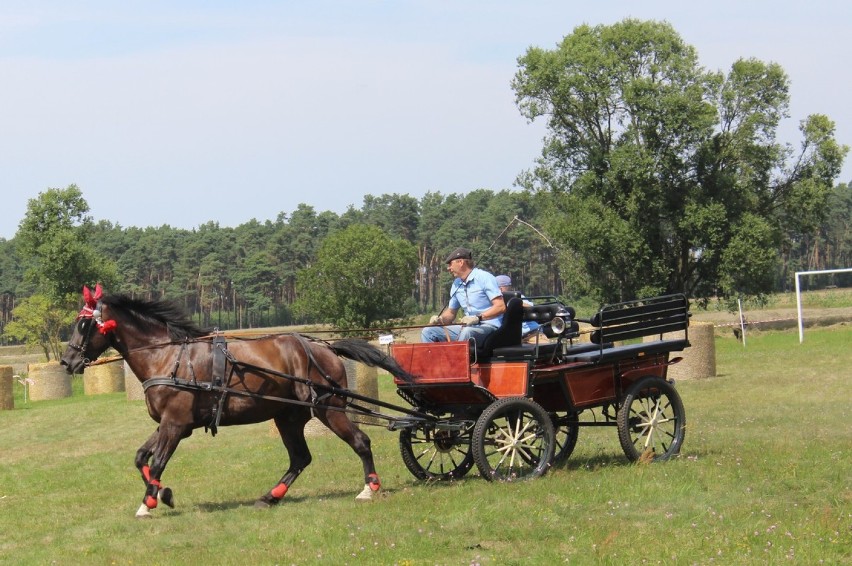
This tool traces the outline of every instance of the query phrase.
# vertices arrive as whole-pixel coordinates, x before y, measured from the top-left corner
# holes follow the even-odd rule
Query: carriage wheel
[[[438,430],[430,428],[413,427],[400,430],[399,444],[403,461],[410,472],[419,479],[444,481],[463,477],[473,467],[473,456],[471,452],[471,426],[464,431],[452,430]]]
[[[543,475],[551,465],[554,451],[555,436],[550,416],[540,405],[526,398],[505,398],[497,401],[488,406],[476,422],[473,433],[473,450],[474,460],[482,476],[490,481],[513,481],[533,478]]]
[[[576,446],[579,432],[578,415],[575,411],[566,413],[552,413],[551,417],[553,424],[555,436],[555,447],[553,459],[553,465],[559,465],[569,458]]]
[[[685,436],[685,414],[681,398],[672,384],[659,377],[646,377],[633,384],[628,390],[617,416],[617,426],[620,443],[629,460],[634,461],[641,459],[651,461],[666,460],[679,452]]]

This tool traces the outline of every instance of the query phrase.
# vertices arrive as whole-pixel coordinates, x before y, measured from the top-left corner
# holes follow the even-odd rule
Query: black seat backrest
[[[526,307],[524,311],[524,320],[529,321],[533,321],[543,325],[553,320],[559,310],[560,305],[552,303],[550,304],[534,305]]]
[[[507,304],[511,298],[519,298],[519,300],[522,296],[521,292],[517,291],[503,291],[502,293],[504,300]]]
[[[591,342],[599,344],[609,342],[614,342],[678,331],[686,331],[689,323],[688,301],[683,294],[657,297],[604,306],[590,321],[593,326],[597,327],[591,334]]]
[[[477,350],[477,359],[481,360],[490,358],[494,349],[521,344],[522,338],[522,324],[524,316],[524,309],[522,300],[518,297],[513,297],[508,300],[506,310],[503,315],[501,326],[495,331],[488,335],[481,346]]]

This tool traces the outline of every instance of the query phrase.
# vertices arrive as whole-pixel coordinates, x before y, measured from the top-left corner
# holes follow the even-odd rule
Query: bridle
[[[86,320],[90,321],[86,328],[85,332],[79,332],[82,337],[79,344],[69,341],[68,347],[73,349],[79,352],[85,366],[89,366],[93,362],[85,355],[93,332],[97,326],[99,332],[105,336],[110,332],[116,328],[116,322],[113,320],[104,321],[101,316],[102,308],[101,296],[103,291],[98,283],[94,294],[85,286],[83,292],[85,304],[77,316],[78,329]]]
[[[78,325],[78,332],[83,324],[87,325],[85,331],[79,332],[81,339],[79,344],[70,341],[67,346],[79,352],[82,357],[84,365],[87,366],[92,362],[86,355],[86,351],[94,329],[96,326],[100,327],[104,324],[100,315],[100,303],[94,308],[85,305],[76,318]]]

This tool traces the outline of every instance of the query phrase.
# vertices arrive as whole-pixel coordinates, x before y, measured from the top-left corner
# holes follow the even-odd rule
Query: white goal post
[[[803,323],[801,297],[800,286],[800,276],[805,275],[828,274],[835,273],[852,272],[852,268],[846,268],[842,269],[824,270],[795,272],[795,285],[797,304],[798,327],[800,344],[802,343],[804,338],[803,329]]]

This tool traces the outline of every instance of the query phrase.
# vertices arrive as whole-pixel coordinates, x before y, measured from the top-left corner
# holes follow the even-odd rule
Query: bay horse
[[[174,507],[172,490],[161,485],[162,475],[179,442],[201,426],[215,434],[218,426],[257,423],[273,419],[288,453],[290,466],[279,482],[255,502],[257,508],[278,504],[312,458],[303,430],[313,414],[356,452],[363,464],[364,488],[355,499],[370,500],[380,488],[368,436],[351,421],[345,411],[347,376],[339,355],[386,371],[409,382],[412,377],[395,360],[364,340],[352,339],[324,342],[299,334],[277,334],[248,339],[226,341],[218,332],[211,333],[195,325],[180,308],[168,301],[146,301],[119,294],[105,296],[99,284],[93,292],[83,287],[84,305],[77,318],[61,363],[69,373],[80,373],[110,347],[116,350],[142,383],[149,415],[159,426],[136,453],[135,462],[145,485],[145,495],[136,515],[147,518],[159,502]]]

